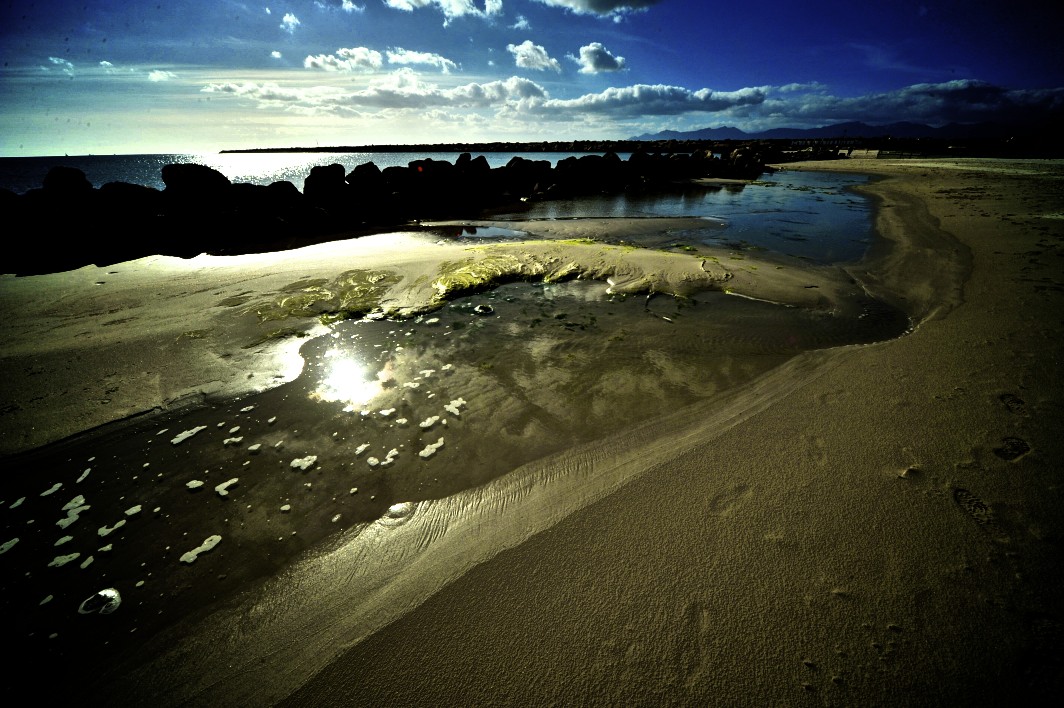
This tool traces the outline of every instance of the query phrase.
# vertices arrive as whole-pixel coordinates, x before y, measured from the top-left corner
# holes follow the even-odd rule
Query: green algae
[[[282,294],[266,304],[252,308],[260,322],[278,321],[296,317],[317,317],[325,324],[343,319],[360,317],[379,308],[382,299],[389,289],[400,281],[400,276],[390,271],[353,270],[344,272],[331,280],[322,278],[302,280],[280,288]]]
[[[505,283],[521,279],[525,276],[522,261],[514,255],[491,255],[459,262],[447,262],[440,266],[440,275],[431,282],[435,292],[434,299],[438,303],[452,298],[484,291]]]

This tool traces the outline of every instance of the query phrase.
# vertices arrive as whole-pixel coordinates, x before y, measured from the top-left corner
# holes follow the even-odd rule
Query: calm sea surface
[[[849,262],[861,259],[871,239],[870,211],[866,200],[847,188],[867,183],[867,178],[859,175],[783,171],[764,175],[755,184],[714,188],[693,188],[665,194],[609,196],[545,202],[513,218],[700,216],[725,220],[727,229],[707,229],[703,234],[676,234],[681,238],[735,246],[760,248],[823,262]],[[166,164],[192,162],[215,168],[234,182],[266,184],[286,179],[302,190],[305,178],[314,166],[341,163],[347,171],[370,161],[382,168],[426,158],[454,162],[460,153],[275,153],[173,154],[12,158],[0,158],[0,187],[20,193],[40,187],[50,168],[61,165],[81,169],[96,188],[117,180],[164,189],[160,171]],[[515,156],[556,163],[572,153],[482,153],[493,168],[503,166]]]

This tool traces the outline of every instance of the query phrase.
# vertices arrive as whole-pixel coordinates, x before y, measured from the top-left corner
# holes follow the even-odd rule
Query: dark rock
[[[225,196],[231,184],[230,180],[223,174],[207,166],[191,163],[166,164],[162,169],[161,174],[166,193],[194,200],[200,199],[215,200]]]
[[[50,169],[43,181],[43,187],[47,192],[65,196],[85,196],[93,190],[93,186],[80,169],[58,166]]]

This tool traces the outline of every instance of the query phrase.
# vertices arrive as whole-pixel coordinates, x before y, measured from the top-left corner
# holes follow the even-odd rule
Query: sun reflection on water
[[[325,373],[312,395],[316,399],[328,402],[341,402],[352,408],[366,405],[384,392],[383,384],[389,378],[386,369],[372,376],[367,366],[348,353],[338,349],[329,349],[323,356]]]

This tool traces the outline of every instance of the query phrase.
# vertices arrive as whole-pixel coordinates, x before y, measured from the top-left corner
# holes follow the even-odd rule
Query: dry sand
[[[884,176],[866,189],[878,202],[877,227],[887,242],[852,272],[877,296],[904,305],[920,322],[913,332],[890,342],[805,353],[740,391],[524,468],[494,483],[446,499],[409,505],[292,569],[249,598],[159,642],[114,685],[98,687],[112,704],[289,705],[680,704],[771,705],[990,705],[1055,696],[1061,688],[1064,611],[1061,580],[1060,375],[1064,166],[1058,162],[849,160],[787,167],[791,169],[840,169]],[[53,397],[53,401],[4,414],[5,452],[26,448],[119,417],[112,405],[128,385],[121,416],[204,393],[226,393],[289,378],[279,352],[296,339],[263,337],[307,316],[264,321],[253,313],[313,287],[336,289],[337,266],[306,249],[284,264],[249,261],[239,278],[192,276],[212,266],[200,260],[182,277],[155,278],[154,300],[181,304],[159,315],[132,277],[114,300],[87,302],[78,295],[95,282],[122,283],[123,267],[0,282],[6,388]],[[739,275],[692,258],[685,268],[570,256],[590,244],[552,244],[518,261],[554,273],[593,261],[596,275],[655,280],[664,289]],[[104,328],[108,321],[140,316],[171,365],[158,367],[158,356],[103,389],[93,407],[71,388],[80,381],[99,387],[141,348]],[[785,301],[811,282],[843,288],[846,279],[833,272],[806,271],[788,289],[745,270],[747,294]],[[406,273],[432,273],[440,254],[382,242],[382,252],[345,268],[369,270],[402,258]],[[433,291],[404,288],[384,298],[396,311],[423,306]],[[52,378],[15,366],[41,356]],[[834,308],[843,296],[793,303]],[[86,337],[103,337],[105,349],[70,344]],[[65,400],[60,417],[46,412]]]

